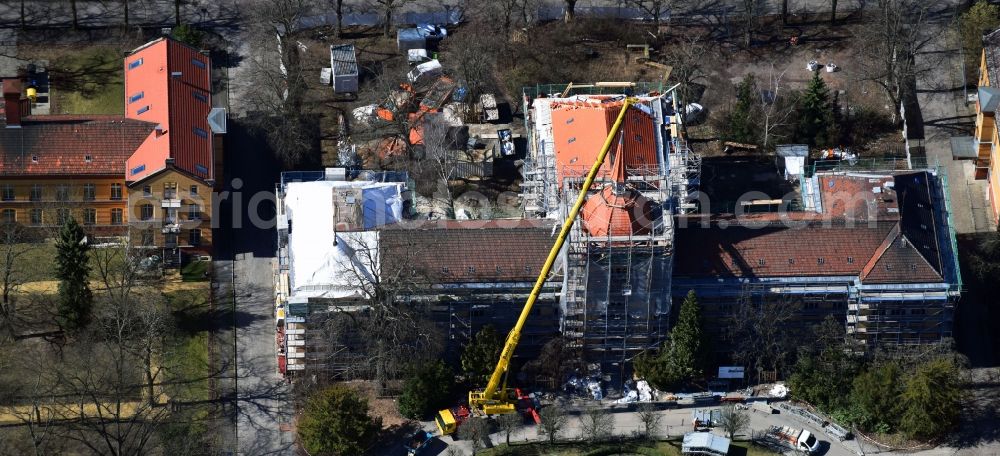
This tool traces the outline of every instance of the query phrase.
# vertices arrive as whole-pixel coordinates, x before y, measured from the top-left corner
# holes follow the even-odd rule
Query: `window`
[[[140,108],[136,111],[136,115],[140,115],[150,110],[149,104]]]
[[[198,194],[198,186],[196,185],[191,185],[189,191],[190,195],[193,196],[197,196]]]
[[[16,223],[16,211],[13,209],[3,209],[2,214],[2,221],[5,223]]]
[[[31,159],[33,164],[37,164],[39,162],[39,158],[37,155],[33,155]]]
[[[57,216],[57,223],[60,225],[65,224],[70,218],[70,213],[69,209],[65,208],[60,208],[56,210]]]
[[[31,225],[37,226],[42,224],[43,217],[42,216],[42,210],[35,208],[30,210],[30,221]]]
[[[820,265],[826,264],[825,263],[825,259],[823,258],[818,258],[817,260],[817,264]]]
[[[468,274],[475,274],[475,267],[473,266],[468,266],[467,269]]]
[[[147,204],[140,205],[140,220],[147,221],[153,219],[153,211],[154,209],[152,204]]]
[[[85,208],[83,213],[84,217],[84,225],[92,225],[96,224],[96,209],[92,208]]]
[[[208,97],[204,94],[201,93],[197,91],[192,91],[192,94],[194,98],[201,102],[206,103],[208,102]]]
[[[96,188],[95,184],[89,183],[88,184],[84,184],[83,188],[83,192],[84,200],[93,201],[96,197]]]
[[[111,189],[110,200],[122,200],[122,184],[119,184],[111,184]]]
[[[129,97],[129,102],[130,104],[140,100],[144,98],[144,92],[141,91]]]
[[[194,58],[192,58],[191,63],[196,67],[202,69],[206,69],[208,65],[204,62],[198,59]]]
[[[42,201],[43,190],[42,186],[38,184],[33,184],[30,193],[30,201]]]
[[[10,184],[5,184],[2,188],[2,201],[13,201],[15,198],[15,193],[14,186]]]
[[[150,185],[147,185],[143,186],[143,195],[146,197],[151,197],[152,195],[151,187]]]
[[[177,199],[177,184],[169,182],[164,184],[164,188],[163,199]]]
[[[854,258],[852,257],[847,257],[847,263],[849,264],[853,264],[854,262]]]
[[[760,266],[764,266],[765,264],[765,259],[759,259],[758,261],[758,265]]]
[[[189,231],[189,245],[196,246],[200,245],[201,235],[201,229],[193,229]]]
[[[65,185],[59,185],[56,189],[56,201],[68,201],[69,197],[69,186]]]
[[[142,172],[146,169],[144,164],[136,167],[130,170],[131,175],[134,175]]]
[[[193,130],[196,136],[203,138],[207,138],[208,136],[207,131],[198,127],[193,127]]]
[[[119,208],[111,208],[111,225],[123,225],[123,209]]]
[[[87,163],[91,163],[93,160],[92,155],[88,155],[90,154],[84,156],[84,161]]]
[[[788,260],[788,264],[790,265],[794,265],[795,261],[793,258],[789,258]]]
[[[128,64],[128,69],[131,70],[136,68],[142,65],[143,64],[143,60],[144,59],[140,58]]]
[[[193,204],[189,204],[188,211],[188,220],[200,220],[200,208],[198,204],[191,203]]]

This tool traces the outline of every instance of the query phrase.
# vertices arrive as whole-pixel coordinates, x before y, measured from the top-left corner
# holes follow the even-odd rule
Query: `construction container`
[[[332,74],[332,80],[335,93],[357,93],[359,85],[358,78],[359,74],[354,44],[341,44],[339,45],[332,45],[330,49]]]
[[[411,49],[426,49],[426,36],[422,31],[416,28],[408,28],[406,29],[399,29],[397,32],[397,46],[399,51],[406,53]]]

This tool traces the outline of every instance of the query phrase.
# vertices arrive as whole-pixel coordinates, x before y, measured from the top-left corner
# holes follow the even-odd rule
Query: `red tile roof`
[[[383,272],[397,268],[412,268],[417,275],[439,283],[488,282],[530,282],[535,280],[555,240],[554,234],[555,222],[550,220],[521,219],[517,220],[411,222],[387,226],[380,233],[380,254],[383,265]]]
[[[0,176],[79,175],[124,175],[126,160],[153,131],[154,125],[150,123],[126,119],[120,116],[30,116],[25,118],[21,128],[0,128]]]
[[[622,107],[622,101],[571,102],[556,103],[552,111],[553,142],[557,161],[557,170],[560,180],[567,176],[584,176],[594,163]],[[652,116],[634,106],[626,113],[621,130],[618,143],[614,145],[600,171],[597,177],[607,177],[611,172],[611,165],[619,154],[624,158],[623,163],[626,171],[634,174],[647,173],[658,165],[655,128]]]
[[[651,233],[655,214],[655,204],[634,190],[622,188],[619,192],[615,190],[615,184],[609,184],[599,192],[590,195],[585,202],[581,210],[583,225],[589,235],[595,237],[616,236],[645,235]]]
[[[943,281],[941,276],[901,234],[899,220],[875,220],[863,222],[844,219],[821,219],[794,218],[787,224],[772,216],[750,218],[755,222],[740,224],[736,219],[714,219],[709,227],[702,227],[698,219],[681,217],[675,240],[676,258],[674,272],[676,277],[738,277],[745,278],[835,276],[856,276],[866,283],[934,283]]]

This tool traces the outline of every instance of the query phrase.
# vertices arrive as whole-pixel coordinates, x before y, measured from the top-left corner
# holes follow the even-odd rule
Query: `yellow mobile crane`
[[[557,238],[540,272],[515,325],[508,335],[499,360],[484,390],[469,391],[469,409],[461,408],[440,410],[435,421],[442,435],[452,434],[469,415],[471,409],[472,413],[490,415],[512,413],[516,411],[517,398],[513,391],[507,388],[506,380],[511,359],[520,339],[522,329],[562,247],[571,228],[584,203],[586,196],[620,129],[628,109],[637,101],[633,97],[627,97],[609,133],[595,162],[588,173],[575,202],[565,220]]]

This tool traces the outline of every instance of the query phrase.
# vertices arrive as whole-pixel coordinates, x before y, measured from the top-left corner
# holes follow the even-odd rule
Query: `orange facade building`
[[[162,251],[163,258],[170,264],[180,260],[181,252],[204,254],[211,253],[212,193],[215,185],[217,161],[215,134],[224,133],[225,112],[211,106],[211,60],[198,50],[168,38],[161,38],[131,51],[124,61],[125,87],[125,116],[32,116],[17,79],[4,79],[3,127],[0,131],[0,214],[1,220],[39,228],[56,228],[70,215],[83,223],[94,236],[128,236],[131,245]]]

